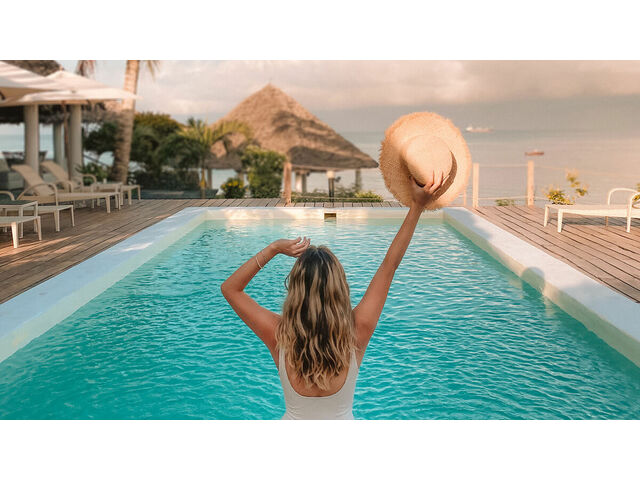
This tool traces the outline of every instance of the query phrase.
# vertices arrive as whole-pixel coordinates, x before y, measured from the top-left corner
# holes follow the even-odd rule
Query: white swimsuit
[[[283,420],[325,419],[330,420],[350,420],[354,419],[352,412],[353,401],[357,376],[359,371],[355,351],[352,354],[347,377],[341,389],[329,396],[317,397],[304,396],[295,391],[289,381],[285,365],[284,352],[280,350],[279,355],[278,370],[284,393],[286,409]]]

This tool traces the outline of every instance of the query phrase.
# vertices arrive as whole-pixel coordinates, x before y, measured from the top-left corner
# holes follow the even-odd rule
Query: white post
[[[532,207],[534,206],[535,195],[534,178],[534,169],[535,167],[534,160],[528,160],[527,165],[527,189],[526,193],[527,201],[527,206]]]
[[[75,104],[70,106],[70,126],[69,139],[70,149],[68,161],[68,174],[70,178],[79,176],[79,173],[76,168],[83,166],[82,149],[82,127],[81,123],[82,117],[81,105]]]
[[[302,171],[301,176],[301,191],[302,193],[306,193],[307,191],[307,180],[308,172],[306,171]]]
[[[40,148],[39,143],[39,128],[38,105],[24,105],[24,158],[25,164],[33,168],[39,174],[39,152]]]
[[[302,178],[304,174],[300,170],[296,170],[295,173],[295,191],[298,192],[302,192]]]
[[[66,167],[66,163],[64,160],[64,134],[63,123],[59,122],[53,124],[53,139],[54,157],[54,161],[61,166]]]
[[[474,162],[473,165],[472,191],[472,208],[477,209],[479,205],[479,164]]]

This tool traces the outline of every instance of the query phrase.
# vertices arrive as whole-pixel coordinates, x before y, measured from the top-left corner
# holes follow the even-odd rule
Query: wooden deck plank
[[[633,248],[640,239],[640,229],[632,227],[632,233],[622,236],[618,233],[625,228],[620,225],[605,227],[603,222],[599,225],[591,221],[585,221],[578,218],[576,222],[563,223],[563,230],[560,234],[556,230],[557,224],[554,217],[546,228],[542,226],[543,216],[543,209],[528,207],[482,207],[476,211],[490,221],[581,271],[596,280],[640,303],[640,248]]]

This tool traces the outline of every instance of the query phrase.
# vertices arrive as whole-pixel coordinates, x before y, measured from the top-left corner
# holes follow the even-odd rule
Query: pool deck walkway
[[[185,208],[201,206],[243,207],[285,206],[281,199],[242,199],[234,200],[217,199],[213,200],[141,200],[108,214],[102,207],[76,209],[76,226],[72,228],[67,213],[62,211],[61,232],[55,232],[51,215],[43,216],[43,239],[39,242],[30,225],[25,226],[25,234],[17,250],[12,247],[10,233],[0,233],[0,304],[5,301],[104,250],[147,227]],[[591,277],[640,303],[640,220],[633,220],[631,233],[626,233],[621,220],[612,220],[609,227],[604,227],[604,219],[567,216],[563,224],[563,233],[557,234],[555,218],[546,228],[542,228],[543,209],[526,207],[511,206],[507,207],[482,207],[475,211],[484,218],[569,264]],[[311,207],[360,207],[379,208],[400,206],[397,202],[365,203],[336,202],[294,203],[290,208]]]

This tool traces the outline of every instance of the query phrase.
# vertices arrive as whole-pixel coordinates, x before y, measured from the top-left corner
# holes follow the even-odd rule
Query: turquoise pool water
[[[219,295],[219,285],[242,262],[275,238],[310,235],[314,244],[328,244],[344,263],[355,303],[360,298],[398,228],[397,220],[325,223],[306,220],[302,223],[281,221],[263,222],[207,222],[96,298],[61,323],[0,364],[0,418],[45,419],[277,419],[284,413],[284,402],[275,366],[266,348],[241,321]],[[445,223],[419,223],[415,237],[396,276],[378,328],[365,355],[357,385],[353,415],[366,419],[640,419],[640,369],[521,281]],[[294,260],[280,256],[259,273],[247,290],[263,305],[278,311],[284,296],[284,279]]]

